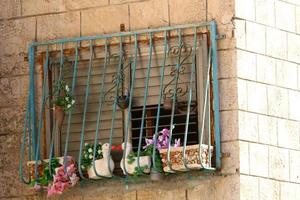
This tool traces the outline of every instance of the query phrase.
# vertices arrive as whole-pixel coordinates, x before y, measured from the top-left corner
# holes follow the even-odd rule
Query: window
[[[209,155],[208,168],[219,167],[220,149],[219,145],[218,112],[218,97],[216,73],[216,65],[215,26],[212,22],[201,25],[190,25],[166,28],[129,33],[63,40],[33,44],[30,56],[31,70],[39,65],[43,68],[41,76],[36,76],[31,72],[30,94],[24,134],[30,133],[28,145],[32,150],[31,160],[49,157],[71,155],[79,161],[84,147],[84,143],[107,142],[114,146],[120,144],[125,141],[132,143],[134,151],[142,151],[145,144],[145,138],[151,138],[159,131],[165,128],[171,129],[172,138],[180,138],[183,147],[200,143],[215,146],[214,152]],[[68,85],[75,102],[74,106],[62,116],[62,124],[58,123],[53,99],[56,92],[55,87],[60,84],[62,80]],[[42,59],[33,60],[35,55]],[[114,161],[120,161],[120,156]]]

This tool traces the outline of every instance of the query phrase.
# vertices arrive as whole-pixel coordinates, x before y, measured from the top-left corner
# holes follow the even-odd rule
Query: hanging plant
[[[61,80],[55,85],[54,92],[54,97],[53,104],[55,105],[55,109],[63,109],[65,112],[70,110],[74,106],[75,102],[75,100],[73,96],[67,83],[63,80]],[[61,108],[56,108],[59,107]]]

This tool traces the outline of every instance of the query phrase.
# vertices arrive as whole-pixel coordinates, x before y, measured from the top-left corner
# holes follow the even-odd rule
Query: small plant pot
[[[203,167],[209,167],[208,150],[208,145],[202,144],[201,147],[201,151],[202,165],[200,164],[199,149],[199,144],[195,144],[197,145],[190,145],[186,146],[186,162],[187,166],[191,169],[199,169]],[[180,171],[186,171],[183,160],[183,147],[172,147],[170,151],[170,160],[172,169]],[[167,164],[167,155],[168,149],[161,149],[160,152],[162,160],[163,168],[164,172],[174,173],[175,172],[171,170]],[[213,146],[210,146],[211,156],[213,153]]]
[[[125,95],[121,95],[123,96],[118,96],[117,100],[117,104],[121,109],[125,109],[128,108],[129,104],[129,96]]]
[[[148,174],[150,173],[151,161],[151,157],[149,156],[140,156],[139,162],[141,167],[147,166],[143,171],[143,173]],[[138,160],[136,156],[134,159],[134,162],[129,164],[128,161],[129,160],[125,160],[126,163],[125,164],[127,173],[131,175],[134,174],[136,167],[138,167]],[[123,164],[123,159],[120,164],[124,174],[125,174],[125,172]]]
[[[95,160],[95,167],[97,174],[96,174],[93,166],[90,166],[87,171],[88,177],[95,180],[97,179],[101,179],[103,177],[112,177],[112,173],[114,169],[114,164],[111,165],[111,174],[108,167],[108,165],[107,160],[103,159],[97,159],[99,160]],[[98,174],[99,176],[96,175]]]

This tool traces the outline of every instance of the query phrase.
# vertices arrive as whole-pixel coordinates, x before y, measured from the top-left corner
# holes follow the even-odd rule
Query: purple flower
[[[180,147],[181,146],[180,139],[179,137],[179,139],[175,139],[175,142],[174,147]]]

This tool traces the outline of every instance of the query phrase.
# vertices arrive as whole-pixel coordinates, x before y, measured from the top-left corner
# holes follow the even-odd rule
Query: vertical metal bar
[[[84,109],[82,124],[81,134],[80,145],[79,155],[78,162],[78,166],[81,166],[82,151],[83,147],[85,131],[86,119],[86,115],[88,103],[88,99],[90,87],[90,80],[92,64],[93,51],[93,47],[92,40],[90,40],[89,46],[90,50],[89,59],[88,76],[86,86],[85,100]],[[83,175],[81,167],[78,167],[79,173],[81,178],[84,179],[86,178]]]
[[[195,80],[196,62],[196,57],[197,39],[197,28],[194,28],[194,39],[193,43],[192,64],[192,68],[190,80],[189,87],[188,100],[187,111],[186,120],[184,137],[183,154],[183,161],[185,169],[187,170],[190,168],[187,166],[186,157],[186,149],[188,134],[190,111],[191,104],[192,98],[193,83]]]
[[[121,73],[123,62],[124,53],[123,50],[123,40],[122,36],[120,36],[120,40],[119,49],[120,52],[119,57],[119,61],[117,74],[116,87],[115,97],[113,102],[113,106],[112,119],[110,132],[109,145],[109,154],[111,151],[112,142],[114,131],[115,121],[115,117],[117,105],[118,91],[120,83],[120,76],[122,76],[122,71]],[[111,175],[112,173],[112,172],[110,168],[110,161],[108,158],[108,168]]]
[[[142,140],[143,131],[144,127],[145,116],[146,112],[147,99],[149,90],[149,86],[150,72],[152,61],[153,41],[152,43],[152,34],[150,31],[149,35],[150,39],[149,54],[148,62],[146,76],[145,84],[144,95],[143,109],[141,123],[139,138],[138,148],[137,159],[138,168],[140,169],[140,152]]]
[[[65,144],[64,155],[64,169],[66,172],[67,155],[69,142],[70,132],[71,121],[73,108],[68,112],[68,120],[67,131]],[[71,90],[72,94],[73,95],[76,83],[77,77],[78,58],[78,42],[76,42],[75,53],[75,60],[73,72],[72,86]]]
[[[35,51],[34,46],[30,46],[29,49],[29,56],[30,74],[30,87],[29,92],[30,104],[29,108],[30,110],[31,122],[31,126],[32,134],[31,132],[32,142],[32,147],[33,145],[32,154],[32,158],[30,159],[34,160],[35,159],[36,145],[36,123],[35,104],[35,91],[34,84],[35,86],[34,74],[35,68],[34,70],[35,64]]]
[[[97,117],[96,131],[95,135],[94,144],[93,159],[93,163],[95,163],[96,151],[96,147],[98,139],[100,124],[101,121],[100,121],[102,109],[103,108],[105,93],[104,94],[105,82],[106,72],[107,64],[108,46],[108,42],[106,38],[105,43],[105,57],[104,61],[102,78],[99,98],[99,103]],[[93,168],[94,172],[98,177],[102,177],[103,176],[99,175],[96,169],[95,164],[93,164]],[[79,167],[81,167],[80,165]]]
[[[160,78],[160,91],[159,95],[157,112],[155,130],[154,135],[153,140],[154,138],[154,146],[152,154],[152,159],[153,167],[154,171],[158,172],[155,160],[156,154],[156,149],[157,141],[158,131],[160,116],[161,102],[163,94],[163,87],[165,70],[167,51],[167,31],[164,31],[164,51],[161,71]]]
[[[220,132],[219,103],[219,95],[218,76],[218,72],[217,53],[217,47],[216,38],[217,34],[216,29],[216,23],[214,20],[211,24],[210,28],[211,34],[211,42],[212,54],[213,84],[213,95],[214,103],[213,101],[214,115],[214,128],[215,134],[216,154],[216,168],[219,169],[221,168],[221,161]]]
[[[46,48],[46,55],[43,72],[44,72],[43,79],[42,95],[41,100],[41,109],[39,119],[39,124],[38,128],[37,137],[35,156],[35,178],[38,178],[38,160],[41,159],[40,156],[40,145],[41,129],[43,125],[43,116],[45,105],[45,101],[47,93],[47,87],[46,87],[48,72],[49,51],[48,45]]]
[[[176,67],[175,82],[173,90],[173,95],[172,110],[171,115],[170,130],[169,141],[167,155],[167,164],[170,169],[170,170],[174,171],[172,168],[170,159],[171,147],[172,136],[174,127],[174,122],[175,106],[177,98],[177,88],[178,84],[179,72],[181,64],[181,56],[182,44],[182,40],[181,29],[178,29],[178,55]]]

